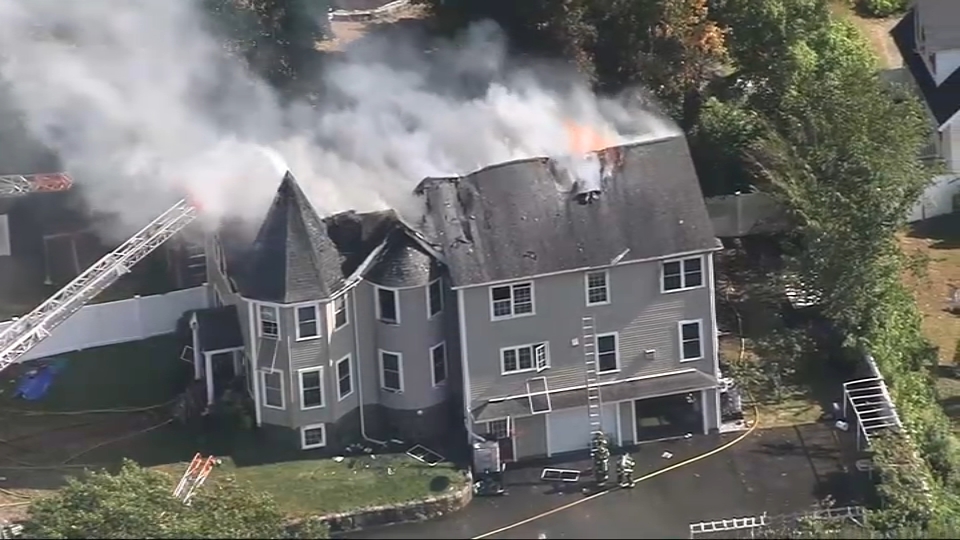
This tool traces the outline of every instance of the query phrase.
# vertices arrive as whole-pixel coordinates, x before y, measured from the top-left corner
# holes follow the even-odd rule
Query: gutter
[[[367,436],[365,421],[363,391],[364,381],[361,370],[361,364],[359,330],[356,307],[355,291],[350,296],[350,306],[353,323],[353,329],[355,345],[355,352],[357,371],[357,379],[358,401],[360,420],[360,427],[361,435],[365,441],[371,442],[385,447],[387,443]]]

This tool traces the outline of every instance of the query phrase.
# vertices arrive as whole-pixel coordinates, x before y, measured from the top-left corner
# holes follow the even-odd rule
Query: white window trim
[[[332,308],[331,312],[332,314],[334,331],[336,331],[346,327],[350,324],[350,320],[349,303],[346,294],[332,300]],[[345,321],[341,326],[336,326],[337,304],[338,300],[343,302],[343,309]]]
[[[300,428],[301,448],[303,450],[322,448],[326,446],[327,439],[326,424],[321,423],[319,424],[312,424],[303,426]],[[306,431],[317,429],[322,429],[323,437],[321,442],[319,443],[308,445],[306,442]]]
[[[550,346],[548,341],[543,341],[500,348],[499,355],[499,360],[502,376],[519,374],[523,373],[543,371],[550,368],[551,364]],[[531,367],[512,371],[505,371],[504,352],[510,350],[516,350],[529,347],[531,350]],[[544,368],[540,369],[537,368],[536,353],[536,348],[541,345],[544,347],[546,356],[546,364]],[[518,366],[519,364],[519,353],[518,355]]]
[[[426,300],[427,318],[432,319],[443,313],[445,307],[444,302],[443,293],[442,278],[438,278],[430,283],[425,287]],[[431,313],[431,288],[438,283],[440,284],[439,298],[440,300],[440,309],[435,313]]]
[[[666,294],[687,291],[702,288],[706,286],[706,274],[703,255],[686,257],[675,259],[663,260],[660,265],[660,290],[661,294]],[[665,266],[670,263],[679,262],[680,264],[681,288],[667,290],[665,287]],[[686,286],[686,274],[683,262],[695,259],[700,259],[700,267],[701,281],[700,285],[689,287]]]
[[[536,315],[536,307],[535,288],[534,281],[525,281],[521,282],[493,285],[488,288],[488,298],[491,321],[499,321],[532,316]],[[509,287],[511,294],[510,303],[511,301],[511,314],[503,316],[495,316],[494,311],[494,303],[493,292],[495,288]],[[517,315],[514,309],[514,287],[528,285],[530,286],[531,307],[531,312]]]
[[[382,349],[378,349],[378,354],[380,388],[384,391],[394,393],[403,393],[405,385],[404,382],[404,365],[402,353]],[[384,366],[384,354],[396,355],[398,359],[399,382],[400,390],[385,387]]]
[[[616,373],[622,369],[619,341],[619,332],[606,332],[608,333],[597,334],[595,337],[596,341],[594,349],[595,351],[595,363],[597,371],[597,374],[602,375]],[[600,371],[600,355],[599,342],[600,338],[614,336],[615,352],[616,369],[610,370]]]
[[[322,338],[320,309],[319,304],[312,303],[310,304],[298,305],[294,307],[294,317],[296,341],[307,341]],[[316,330],[316,335],[310,336],[302,336],[300,329],[300,320],[299,311],[304,308],[313,308],[316,319],[315,318]]]
[[[275,339],[279,340],[281,335],[280,312],[279,307],[272,305],[260,303],[254,303],[255,307],[257,328],[257,336],[262,338]],[[272,309],[276,316],[277,331],[276,335],[263,334],[262,308]]]
[[[399,326],[401,323],[401,306],[399,290],[397,289],[379,286],[375,286],[375,293],[374,297],[375,301],[376,317],[380,323]],[[383,320],[381,311],[380,298],[380,290],[389,291],[393,293],[396,315],[396,321],[392,322]]]
[[[599,270],[597,271],[589,271],[584,274],[584,286],[585,302],[587,306],[597,306],[606,305],[611,303],[610,279],[609,270]],[[602,302],[597,302],[591,303],[589,294],[590,290],[589,280],[590,276],[597,274],[603,274],[604,278],[604,287],[606,294],[606,300]]]
[[[325,407],[326,403],[326,396],[323,367],[317,367],[305,368],[298,370],[298,383],[300,394],[300,410],[313,410]],[[306,406],[304,397],[305,395],[305,388],[303,382],[303,375],[306,373],[311,373],[314,372],[318,372],[321,397],[321,403],[318,405]]]
[[[679,354],[678,355],[681,363],[698,361],[703,359],[705,355],[704,330],[703,319],[694,319],[692,320],[682,320],[677,323]],[[700,357],[694,358],[684,359],[683,344],[683,334],[682,329],[685,324],[697,324],[699,333],[698,339],[699,343]]]
[[[349,353],[335,363],[336,389],[337,389],[338,401],[342,401],[354,393],[354,379],[352,367],[352,357]],[[350,385],[349,390],[346,394],[340,395],[340,380],[341,382],[340,365],[344,362],[346,362],[348,367]]]
[[[445,385],[449,377],[449,364],[447,356],[448,354],[445,341],[441,341],[441,342],[429,348],[430,369],[432,386],[435,387]],[[435,350],[442,347],[444,351],[444,375],[445,377],[443,381],[437,382],[435,378],[434,355]]]
[[[262,404],[264,408],[280,410],[286,410],[285,384],[283,371],[278,369],[259,369],[260,385],[260,390],[262,393]],[[279,374],[281,402],[281,406],[269,405],[266,398],[267,394],[267,387],[265,379],[267,374],[272,374],[274,373]]]

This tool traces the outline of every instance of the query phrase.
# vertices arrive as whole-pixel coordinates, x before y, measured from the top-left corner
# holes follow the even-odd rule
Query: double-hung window
[[[399,393],[403,393],[403,366],[402,355],[398,353],[386,351],[380,351],[381,385],[382,389],[390,392]]]
[[[602,373],[613,372],[619,370],[618,333],[598,334],[596,340],[596,347],[597,369],[598,373]]]
[[[609,281],[608,271],[597,271],[586,273],[585,281],[586,291],[586,304],[590,306],[606,304],[610,302],[608,281]]]
[[[398,295],[397,291],[392,289],[378,288],[376,289],[377,297],[377,316],[380,321],[390,324],[400,324],[400,315]]]
[[[430,353],[432,380],[433,386],[437,386],[443,384],[447,379],[447,364],[445,342],[441,343],[431,348]]]
[[[681,361],[691,361],[703,358],[703,347],[702,322],[699,320],[681,321],[678,323],[679,327],[679,336],[681,355]]]
[[[305,410],[319,408],[324,406],[323,377],[323,367],[317,367],[299,370],[301,397],[301,408]]]
[[[490,287],[492,319],[502,319],[533,314],[534,310],[533,282],[525,282],[516,284]]]
[[[276,338],[279,336],[279,307],[260,304],[257,311],[259,334],[261,337]]]
[[[662,263],[662,291],[665,292],[675,291],[700,287],[704,284],[703,273],[703,257],[697,256],[678,260],[668,261]]]
[[[316,304],[300,306],[295,308],[295,313],[297,334],[296,338],[298,341],[316,338],[320,336],[319,315],[319,310]]]

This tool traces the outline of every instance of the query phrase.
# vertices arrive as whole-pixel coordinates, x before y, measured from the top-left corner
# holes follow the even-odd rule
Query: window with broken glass
[[[609,302],[608,287],[608,276],[606,271],[599,271],[586,273],[587,305],[594,305],[605,304]]]
[[[540,371],[547,368],[549,364],[549,360],[545,343],[541,343],[508,348],[501,350],[502,362],[502,374],[509,374],[535,370]]]
[[[339,329],[347,325],[348,321],[347,300],[346,294],[345,294],[334,300],[334,315],[335,329]]]
[[[662,287],[664,292],[674,291],[699,287],[703,285],[702,264],[702,258],[698,256],[681,260],[664,262],[662,266]]]
[[[437,386],[445,382],[447,378],[447,365],[445,347],[445,343],[440,343],[432,348],[430,352],[432,367],[432,381],[434,386]]]
[[[378,302],[378,317],[380,321],[392,324],[399,324],[399,314],[397,298],[397,292],[391,289],[377,288]]]
[[[433,317],[441,312],[443,308],[442,281],[438,279],[428,285],[428,313],[429,317]]]
[[[531,314],[534,312],[533,294],[533,283],[521,283],[519,284],[491,287],[492,316],[496,319],[507,318]]]
[[[279,330],[278,319],[278,308],[274,306],[260,305],[258,311],[260,333],[261,337],[269,337],[274,338],[278,337]]]

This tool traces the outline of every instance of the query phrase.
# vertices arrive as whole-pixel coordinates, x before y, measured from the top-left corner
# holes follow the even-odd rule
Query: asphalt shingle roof
[[[955,71],[938,87],[934,81],[916,48],[915,24],[914,20],[916,16],[915,10],[910,10],[894,27],[890,33],[903,59],[905,66],[911,74],[922,96],[938,125],[942,125],[954,115],[960,108],[960,70]],[[960,24],[960,19],[955,23]]]
[[[549,158],[523,160],[492,166],[461,178],[427,179],[416,190],[426,198],[428,218],[425,229],[444,254],[454,286],[466,286],[610,264],[623,253],[622,262],[716,248],[716,241],[684,136],[676,136],[618,147],[621,161],[612,176],[602,179],[599,200],[583,205],[571,191],[568,181]]]
[[[366,279],[378,285],[397,288],[406,287],[424,286],[441,276],[441,270],[439,262],[425,250],[402,229],[398,229],[390,236],[388,246],[366,274]]]
[[[340,253],[328,234],[326,226],[314,209],[292,175],[288,172],[282,180],[250,251],[246,255],[238,284],[241,294],[249,299],[280,303],[293,303],[328,298],[343,282]]]
[[[237,348],[244,346],[239,320],[238,311],[234,305],[204,309],[196,311],[199,347],[201,352],[206,352]]]

